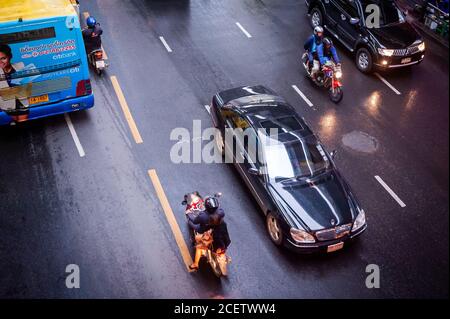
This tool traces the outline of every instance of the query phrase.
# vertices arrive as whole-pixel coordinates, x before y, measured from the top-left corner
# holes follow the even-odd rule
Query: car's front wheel
[[[362,72],[365,73],[369,73],[372,71],[373,67],[373,60],[372,55],[368,49],[364,48],[360,48],[357,52],[355,57],[356,61],[355,60],[358,69]]]
[[[311,10],[310,15],[310,23],[313,28],[317,27],[318,26],[323,26],[323,16],[321,10],[317,7],[315,7]]]
[[[266,222],[267,230],[272,241],[278,246],[282,245],[283,239],[283,235],[279,220],[278,219],[272,212],[268,212],[266,219]]]

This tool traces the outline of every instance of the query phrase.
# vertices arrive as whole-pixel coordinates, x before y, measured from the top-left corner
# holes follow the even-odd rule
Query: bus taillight
[[[76,95],[79,96],[89,95],[92,94],[92,89],[90,80],[89,79],[87,80],[82,80],[77,83],[76,91]]]

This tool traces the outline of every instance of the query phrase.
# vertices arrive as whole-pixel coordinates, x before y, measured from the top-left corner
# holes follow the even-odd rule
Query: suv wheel
[[[373,65],[373,59],[371,53],[365,48],[361,48],[357,51],[356,56],[356,64],[359,70],[364,73],[369,73],[372,71]]]
[[[314,7],[311,11],[310,16],[310,23],[313,28],[314,28],[317,26],[323,26],[323,16],[321,11],[318,7]]]

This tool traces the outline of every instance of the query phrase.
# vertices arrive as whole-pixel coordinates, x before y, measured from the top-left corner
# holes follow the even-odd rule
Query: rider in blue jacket
[[[322,42],[317,48],[317,53],[319,61],[321,66],[325,65],[328,61],[332,61],[336,64],[338,65],[340,64],[340,60],[336,50],[331,39],[327,38],[324,38]]]
[[[310,72],[313,67],[314,63],[314,58],[316,54],[317,48],[322,43],[323,31],[324,31],[322,27],[317,25],[314,29],[314,34],[308,38],[306,42],[304,44],[304,48],[308,53],[308,59],[309,63],[308,65],[310,70]]]

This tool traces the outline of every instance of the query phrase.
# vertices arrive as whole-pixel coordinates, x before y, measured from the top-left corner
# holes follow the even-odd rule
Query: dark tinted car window
[[[361,4],[365,13],[366,17],[374,11],[368,10],[370,12],[366,12],[367,5],[377,5],[380,10],[380,26],[385,26],[390,24],[401,23],[405,21],[402,14],[393,1],[385,0],[361,0]]]
[[[338,2],[342,9],[350,16],[354,18],[359,18],[359,15],[358,10],[354,1],[342,0],[338,0]]]
[[[270,129],[274,129],[278,130],[278,133],[287,133],[287,132],[303,130],[304,129],[300,122],[294,117],[292,116],[286,116],[288,117],[284,117],[260,122],[261,127],[265,129],[267,134],[270,135]]]

